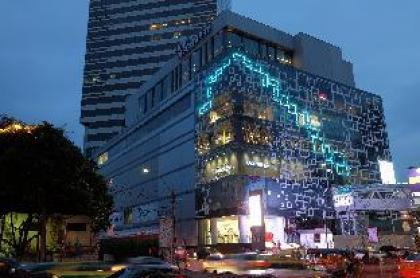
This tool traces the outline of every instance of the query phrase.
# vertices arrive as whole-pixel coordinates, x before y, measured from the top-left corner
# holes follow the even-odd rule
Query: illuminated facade
[[[381,97],[355,88],[351,64],[343,60],[339,48],[304,34],[290,35],[230,12],[226,12],[216,19],[207,35],[194,43],[189,50],[171,61],[142,86],[138,94],[131,96],[126,103],[127,131],[106,144],[96,155],[102,173],[110,179],[116,206],[113,222],[117,234],[144,233],[158,233],[159,218],[171,216],[168,211],[171,206],[171,191],[176,193],[176,238],[185,245],[205,245],[247,243],[268,245],[290,241],[298,228],[295,223],[300,219],[308,218],[319,219],[334,215],[332,187],[348,184],[373,184],[382,182],[378,161],[391,161]]]

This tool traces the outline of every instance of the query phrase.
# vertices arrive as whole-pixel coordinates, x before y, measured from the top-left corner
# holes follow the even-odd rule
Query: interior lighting
[[[321,153],[324,157],[326,164],[333,169],[338,175],[347,176],[350,174],[350,167],[344,154],[334,150],[324,137],[320,129],[321,124],[312,118],[309,112],[299,109],[298,105],[292,102],[287,94],[284,93],[281,85],[281,81],[271,75],[268,71],[264,70],[263,65],[253,61],[246,56],[238,52],[234,52],[231,56],[226,59],[205,80],[205,93],[204,97],[205,101],[199,106],[198,113],[200,116],[206,114],[213,106],[214,95],[213,92],[213,86],[220,81],[221,77],[233,63],[239,63],[249,70],[262,76],[261,80],[262,87],[271,89],[272,96],[272,100],[279,106],[286,108],[287,113],[295,120],[295,125],[306,130],[307,134],[311,141],[314,152]]]

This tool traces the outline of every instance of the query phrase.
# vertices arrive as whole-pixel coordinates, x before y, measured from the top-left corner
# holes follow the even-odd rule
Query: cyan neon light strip
[[[289,100],[289,96],[282,93],[281,81],[271,76],[270,73],[263,69],[262,65],[252,61],[246,56],[240,53],[235,52],[228,58],[211,74],[207,78],[205,81],[206,101],[199,107],[198,112],[200,116],[205,114],[212,108],[214,96],[213,93],[213,85],[218,82],[223,74],[232,64],[234,62],[240,63],[249,70],[263,76],[262,81],[262,87],[271,89],[273,101],[286,109],[289,115],[293,116],[296,125],[305,129],[311,139],[312,146],[314,153],[322,153],[325,159],[327,166],[333,168],[339,176],[348,176],[350,173],[350,168],[344,154],[333,150],[333,147],[327,143],[320,130],[319,127],[313,125],[311,121],[311,115],[306,111],[300,111],[297,105]]]

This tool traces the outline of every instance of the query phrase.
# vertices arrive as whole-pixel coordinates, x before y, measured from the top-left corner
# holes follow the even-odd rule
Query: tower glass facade
[[[120,132],[125,126],[125,101],[127,97],[137,91],[143,83],[175,55],[179,38],[195,34],[208,25],[221,10],[230,6],[229,1],[201,0],[91,0],[90,4],[84,75],[81,116],[81,121],[85,128],[84,149],[89,156],[93,149],[98,147]]]

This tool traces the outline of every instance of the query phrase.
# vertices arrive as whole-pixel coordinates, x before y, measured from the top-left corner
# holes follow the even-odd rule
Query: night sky
[[[349,0],[345,1],[329,0],[234,0],[234,11],[289,33],[305,32],[342,48],[345,58],[353,63],[357,87],[381,95],[384,100],[392,153],[400,181],[406,181],[406,168],[412,165],[420,165],[420,111],[420,1],[416,0],[395,1],[391,0]],[[0,0],[0,113],[5,113],[28,122],[34,123],[46,120],[66,129],[70,138],[78,145],[82,145],[83,129],[79,122],[82,80],[88,12],[88,0]]]

